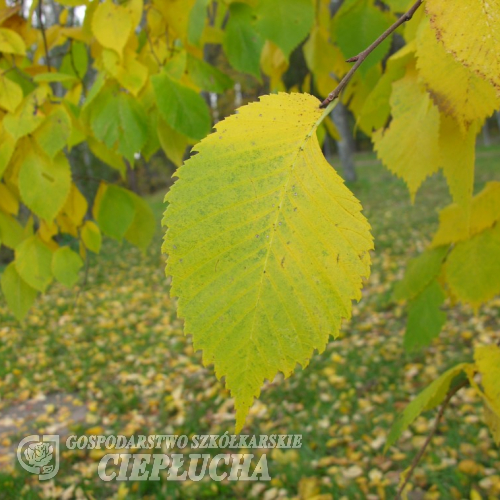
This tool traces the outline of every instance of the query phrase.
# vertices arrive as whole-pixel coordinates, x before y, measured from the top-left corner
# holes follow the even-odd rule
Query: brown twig
[[[441,406],[431,431],[417,454],[414,458],[405,479],[399,488],[396,495],[395,500],[401,500],[401,496],[405,488],[412,476],[425,451],[438,429],[440,422],[451,399],[460,389],[468,385],[468,380],[464,380],[453,388],[449,390]]]
[[[320,105],[320,108],[325,108],[334,100],[338,97],[347,85],[357,70],[371,52],[375,49],[400,26],[411,19],[416,11],[420,6],[424,0],[417,0],[417,2],[404,14],[389,28],[381,35],[368,47],[363,51],[357,55],[347,60],[346,62],[354,62],[355,64],[350,70],[342,79],[337,86]]]
[[[38,0],[38,2],[37,11],[43,40],[46,62],[46,64],[49,72],[51,72],[51,66],[49,53],[46,35],[45,30],[45,28],[42,17],[43,13],[42,11],[43,7],[43,0]]]

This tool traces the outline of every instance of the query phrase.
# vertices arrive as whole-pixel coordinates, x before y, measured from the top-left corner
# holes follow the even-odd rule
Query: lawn
[[[357,155],[359,180],[350,186],[362,203],[376,238],[372,273],[359,304],[354,305],[353,320],[344,322],[341,338],[331,341],[323,354],[316,354],[305,371],[299,368],[289,380],[279,376],[265,386],[248,419],[244,434],[303,434],[302,449],[268,451],[270,482],[178,482],[103,482],[96,476],[97,465],[103,453],[98,450],[63,450],[60,471],[54,480],[42,483],[16,465],[12,457],[20,438],[32,433],[87,434],[233,434],[234,427],[233,402],[210,368],[202,367],[200,353],[194,353],[189,339],[184,337],[164,273],[164,256],[160,255],[162,192],[149,198],[158,219],[158,234],[145,256],[129,245],[106,240],[101,255],[90,259],[87,277],[76,291],[55,284],[37,302],[23,327],[18,325],[0,298],[0,498],[219,498],[381,499],[393,497],[401,471],[407,468],[433,424],[434,412],[423,414],[397,444],[383,455],[384,440],[398,410],[440,373],[457,362],[470,360],[473,344],[500,339],[498,327],[500,299],[496,298],[475,315],[470,308],[447,304],[449,320],[439,338],[429,349],[409,354],[401,349],[406,315],[404,305],[391,302],[391,289],[404,272],[405,262],[425,248],[438,224],[438,210],[451,201],[444,179],[438,174],[427,180],[412,207],[406,187],[368,154]],[[437,435],[411,481],[419,499],[470,498],[473,490],[483,498],[500,498],[500,454],[483,423],[481,405],[473,391],[464,388],[452,402]],[[476,191],[491,179],[500,180],[500,146],[478,150]],[[215,455],[221,450],[205,450]]]

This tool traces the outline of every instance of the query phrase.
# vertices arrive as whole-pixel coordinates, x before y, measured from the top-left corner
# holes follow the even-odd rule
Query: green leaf
[[[314,19],[314,8],[313,3],[309,0],[267,0],[259,2],[256,11],[257,18],[256,23],[256,28],[263,37],[270,40],[280,47],[287,58],[289,57],[291,52],[305,39],[313,25]]]
[[[193,82],[202,89],[210,92],[221,93],[228,89],[232,88],[234,82],[230,77],[223,73],[214,66],[207,63],[188,54],[187,67],[189,76]]]
[[[462,372],[468,365],[464,363],[454,367],[442,374],[439,378],[435,380],[414,399],[407,406],[394,423],[389,433],[385,447],[385,451],[397,441],[401,435],[418,416],[423,412],[434,408],[444,400],[454,378]]]
[[[33,80],[38,83],[43,82],[51,82],[49,83],[58,82],[74,82],[78,80],[75,76],[64,73],[58,72],[51,72],[49,73],[41,73],[34,76]]]
[[[193,90],[173,80],[164,72],[151,78],[157,100],[158,109],[165,120],[169,125],[177,131],[193,139],[201,139],[210,131],[211,123],[208,108],[203,98]]]
[[[35,131],[45,119],[37,110],[38,105],[35,91],[31,95],[24,99],[24,101],[20,106],[15,113],[10,113],[5,116],[3,120],[3,124],[6,131],[16,140],[17,140]]]
[[[63,58],[59,71],[69,75],[74,76],[78,79],[82,79],[86,75],[88,67],[88,57],[86,45],[80,42],[72,41],[69,51]]]
[[[19,176],[19,185],[22,201],[37,215],[48,222],[52,221],[63,206],[70,191],[71,185],[71,176],[70,167],[66,157],[63,153],[57,154],[55,158],[51,159],[40,151],[38,153],[34,150],[30,148],[21,164]]]
[[[140,152],[147,141],[148,131],[148,119],[145,112],[137,100],[133,98],[128,94],[121,93],[118,100],[119,104],[119,116],[120,120],[119,127],[119,135],[117,152],[123,155],[130,163],[134,163],[134,154]]]
[[[498,224],[493,227],[465,241],[457,243],[448,256],[445,270],[447,283],[455,297],[464,302],[470,303],[474,308],[500,294],[500,225]]]
[[[105,86],[93,100],[90,113],[90,124],[95,137],[101,141],[111,150],[119,139],[119,127],[117,126],[119,122],[119,101],[118,96],[119,92],[115,86]]]
[[[100,230],[98,226],[94,222],[90,221],[86,221],[83,226],[81,230],[81,237],[84,244],[86,248],[93,252],[97,254],[99,253],[101,248],[102,238]]]
[[[20,276],[13,261],[4,270],[1,277],[1,287],[7,303],[10,309],[18,321],[22,321],[28,312],[35,300],[37,295],[37,291],[26,283]]]
[[[414,259],[409,262],[403,279],[395,285],[393,297],[396,301],[413,299],[424,290],[439,273],[444,260],[447,254],[449,247],[446,245],[427,250]]]
[[[14,250],[20,242],[24,239],[24,230],[20,223],[19,223],[17,219],[0,211],[0,237],[3,245]]]
[[[207,16],[207,7],[210,0],[196,0],[196,1],[190,12],[189,16],[188,29],[188,41],[193,45],[199,46],[205,25],[205,20]]]
[[[36,140],[40,146],[47,154],[52,159],[66,144],[71,134],[72,124],[70,116],[63,106],[57,106],[46,118],[42,125],[38,128],[34,134]]]
[[[49,248],[38,236],[34,235],[29,237],[17,246],[15,250],[15,261],[16,269],[22,279],[33,288],[39,291],[44,292],[52,280],[51,261],[52,263],[52,253]]]
[[[256,30],[253,21],[254,10],[249,6],[242,3],[232,3],[229,10],[230,16],[225,29],[223,44],[224,51],[230,63],[236,70],[253,75],[260,80],[260,57],[265,41]]]
[[[446,314],[440,308],[445,300],[445,296],[441,287],[437,281],[433,281],[419,294],[409,303],[407,327],[404,339],[404,348],[409,351],[428,346],[433,339],[437,337],[446,321]]]
[[[148,203],[134,193],[129,193],[133,200],[135,208],[135,212],[133,220],[129,228],[125,234],[125,239],[139,248],[144,252],[149,245],[156,231],[156,221],[152,210]]]
[[[237,412],[237,431],[241,430],[250,407],[265,379],[272,380],[278,371],[290,376],[298,363],[306,366],[315,349],[323,351],[330,335],[337,335],[343,317],[350,317],[352,300],[361,298],[362,277],[369,275],[370,259],[368,251],[374,247],[368,223],[361,213],[361,206],[322,154],[316,136],[316,128],[324,116],[317,99],[307,94],[281,94],[262,97],[260,102],[241,107],[236,114],[217,124],[216,131],[195,147],[196,152],[178,171],[179,179],[167,195],[168,207],[163,221],[168,227],[163,251],[169,255],[167,271],[173,278],[172,294],[179,297],[178,315],[185,318],[185,334],[192,335],[195,349],[202,349],[204,365],[213,363],[218,377],[223,377],[234,398]]]
[[[129,191],[123,188],[113,185],[108,185],[99,201],[96,211],[96,220],[103,233],[115,239],[120,240],[123,238],[133,222],[135,213],[135,204]]]
[[[52,257],[52,271],[54,276],[59,282],[68,287],[71,287],[77,283],[79,279],[79,271],[83,266],[83,262],[80,256],[67,246],[64,246],[55,251]]]
[[[358,0],[353,2],[345,2],[333,18],[332,21],[332,40],[337,43],[346,59],[355,56],[361,52],[380,36],[393,22],[392,18],[381,11],[374,5],[372,0]],[[369,56],[360,68],[361,72],[366,74],[368,70],[382,60],[389,50],[391,42],[391,37],[387,37]]]
[[[0,127],[0,178],[2,177],[11,159],[15,149],[16,141],[10,133]]]

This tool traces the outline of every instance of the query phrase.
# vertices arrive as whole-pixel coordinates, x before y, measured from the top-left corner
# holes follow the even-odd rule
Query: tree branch
[[[436,418],[432,429],[419,451],[413,460],[409,470],[402,484],[399,488],[396,495],[395,500],[401,500],[401,496],[406,486],[410,480],[427,447],[437,431],[441,420],[448,405],[452,397],[462,388],[468,385],[468,380],[464,380],[453,388],[449,390],[443,402]]]
[[[338,97],[350,81],[354,74],[370,53],[374,50],[400,26],[411,19],[416,11],[420,6],[424,0],[417,0],[415,4],[369,46],[363,51],[357,55],[347,60],[346,62],[354,62],[355,64],[350,70],[342,79],[337,86],[320,105],[320,108],[325,108],[334,100]]]
[[[43,0],[39,0],[38,3],[37,10],[43,41],[46,61],[46,65],[48,69],[49,72],[51,72],[51,66],[48,47],[44,23],[42,18],[43,12],[42,13],[43,4]]]

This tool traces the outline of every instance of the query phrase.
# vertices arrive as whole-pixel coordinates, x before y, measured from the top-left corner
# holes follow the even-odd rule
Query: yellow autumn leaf
[[[496,87],[500,88],[500,0],[465,0],[456,1],[442,0],[426,0],[426,10],[431,20],[431,25],[435,32],[437,37],[443,44],[446,50],[452,54],[459,61],[473,70],[484,78],[492,82]]]
[[[448,54],[443,46],[435,37],[435,32],[430,28],[428,20],[424,20],[419,30],[416,43],[417,65],[419,74],[429,91],[435,104],[439,107],[440,111],[455,118],[464,132],[472,121],[481,121],[490,116],[499,106],[499,100],[494,87]]]
[[[440,223],[432,242],[433,247],[455,243],[465,240],[474,235],[490,227],[500,219],[500,182],[496,181],[492,181],[487,183],[484,189],[472,199],[470,219],[462,206],[456,203],[450,205],[441,210],[439,217]],[[459,150],[461,145],[457,145]]]
[[[343,317],[351,317],[351,300],[361,298],[362,277],[368,276],[373,242],[359,203],[322,155],[315,132],[324,115],[317,99],[308,94],[281,94],[261,97],[260,102],[241,107],[236,114],[217,124],[215,132],[204,139],[194,149],[198,152],[178,170],[178,180],[165,198],[169,203],[163,222],[168,228],[163,249],[168,255],[167,273],[173,276],[172,295],[179,297],[178,315],[185,318],[185,333],[192,335],[195,349],[203,349],[203,364],[214,364],[217,377],[223,377],[234,398],[237,415],[236,430],[241,431],[247,414],[265,379],[272,380],[279,370],[289,377],[298,363],[305,367],[315,349],[323,351],[330,335],[337,335]]]
[[[475,361],[482,378],[481,382],[483,387],[485,396],[487,397],[493,410],[500,418],[500,347],[496,345],[491,345],[487,346],[479,346],[475,348],[474,357]]]
[[[387,168],[406,182],[413,202],[416,193],[423,181],[438,170],[440,165],[439,145],[438,141],[440,121],[439,112],[428,95],[419,83],[415,72],[410,71],[404,78],[393,84],[393,92],[391,96],[391,105],[393,120],[385,131],[379,130],[373,134],[372,139],[378,156]]]
[[[0,78],[0,107],[10,112],[14,113],[21,102],[23,98],[23,93],[21,87],[16,83],[9,79],[1,73]]]
[[[92,22],[92,31],[96,39],[103,47],[111,49],[115,51],[121,56],[124,48],[131,33],[133,28],[131,16],[130,12],[124,7],[113,3],[112,0],[107,0],[98,5],[93,15]]]
[[[478,132],[478,128],[476,123],[471,124],[465,133],[462,132],[460,125],[455,119],[442,115],[440,122],[439,149],[441,158],[440,162],[449,187],[450,193],[455,203],[461,210],[466,221],[469,221],[473,193],[476,137]]]
[[[0,52],[17,55],[25,55],[26,49],[25,43],[21,37],[17,32],[7,28],[0,28]]]

